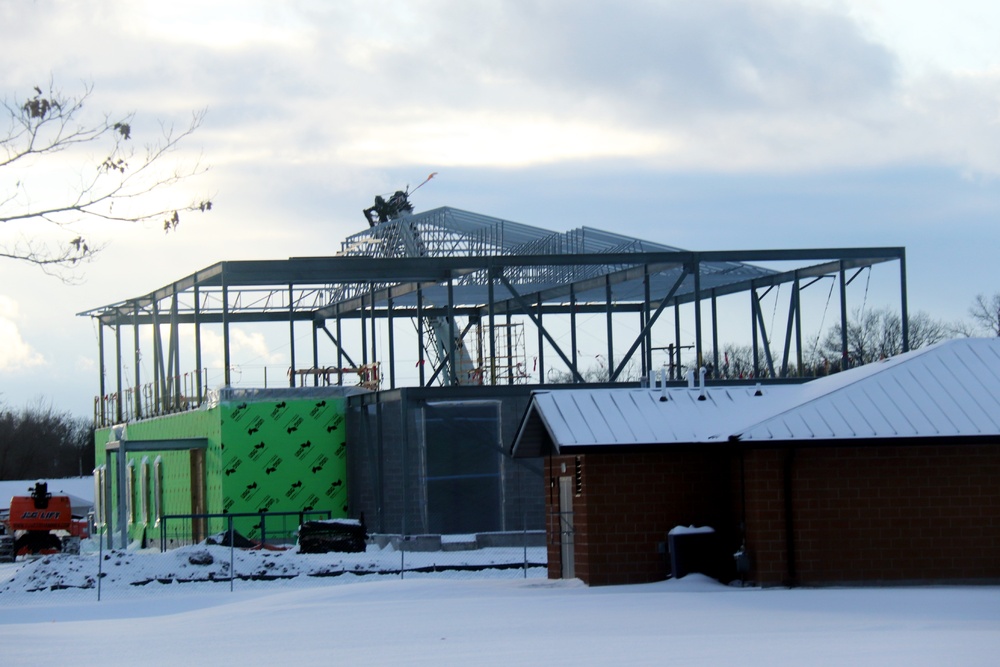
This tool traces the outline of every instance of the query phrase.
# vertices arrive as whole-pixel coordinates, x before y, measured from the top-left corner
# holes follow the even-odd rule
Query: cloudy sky
[[[80,311],[138,295],[220,260],[333,254],[344,237],[366,227],[360,212],[377,195],[439,175],[413,198],[418,211],[446,205],[558,230],[589,224],[689,249],[906,245],[911,308],[945,320],[964,319],[975,294],[1000,291],[993,262],[1000,239],[1000,4],[977,0],[634,0],[630,2],[549,0],[266,1],[0,0],[0,95],[11,102],[52,81],[68,95],[94,86],[87,113],[135,111],[134,134],[154,138],[161,123],[185,126],[193,110],[208,110],[203,123],[173,160],[210,164],[209,172],[183,186],[184,199],[211,196],[216,206],[209,215],[186,216],[177,231],[166,236],[156,225],[84,227],[88,238],[108,242],[107,249],[68,284],[10,260],[0,265],[0,400],[16,407],[40,399],[85,415],[98,388],[96,330]],[[287,366],[286,352],[248,334],[239,343],[261,360]],[[0,188],[12,188],[9,175],[0,174]]]

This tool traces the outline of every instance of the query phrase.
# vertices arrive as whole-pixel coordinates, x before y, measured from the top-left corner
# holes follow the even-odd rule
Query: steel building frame
[[[764,367],[772,378],[789,374],[792,339],[796,342],[796,366],[802,368],[801,290],[824,277],[834,277],[838,283],[843,360],[848,363],[846,286],[863,270],[879,263],[898,262],[903,349],[909,349],[905,257],[903,247],[712,251],[685,251],[586,228],[559,234],[445,207],[386,223],[348,239],[340,256],[218,263],[147,294],[80,313],[97,321],[100,362],[100,397],[107,405],[94,413],[99,423],[113,423],[191,407],[204,401],[206,388],[199,373],[193,374],[190,388],[181,385],[180,332],[183,326],[193,327],[194,368],[202,368],[201,326],[222,325],[225,386],[231,385],[230,326],[246,323],[288,323],[292,385],[296,376],[295,323],[309,322],[312,329],[311,371],[316,384],[323,369],[334,369],[339,384],[341,369],[383,364],[389,388],[397,388],[395,325],[408,318],[417,326],[419,386],[466,384],[455,362],[466,331],[478,322],[494,333],[514,316],[534,326],[538,337],[540,377],[543,383],[546,345],[565,364],[575,382],[584,382],[575,340],[578,314],[604,314],[606,322],[608,382],[620,381],[624,368],[634,359],[645,376],[652,368],[652,327],[667,309],[675,308],[675,344],[680,348],[680,305],[694,304],[694,353],[701,360],[707,342],[715,354],[714,367],[719,368],[718,298],[746,292],[750,298],[755,374]],[[792,286],[780,365],[771,351],[758,291],[786,284]],[[640,330],[622,356],[615,358],[613,317],[624,312],[639,316]],[[139,378],[140,329],[151,327],[153,379]],[[426,365],[427,318],[439,318],[442,356]],[[129,327],[133,331],[134,388],[123,385],[123,340]],[[417,231],[424,250],[390,248],[403,225]],[[560,345],[544,318],[555,315],[569,317],[570,341]],[[348,320],[360,323],[361,343],[349,349],[341,326]],[[112,332],[114,351],[113,380],[108,383],[105,331]],[[784,271],[762,268],[750,262],[786,262],[805,265]],[[386,350],[376,349],[376,323],[384,324],[388,334]],[[321,351],[320,341],[333,344],[335,367]],[[151,385],[153,394],[140,401],[143,380]],[[495,335],[483,342],[495,360]],[[703,322],[702,305],[710,305],[709,326]],[[462,331],[456,317],[469,318]],[[124,399],[133,392],[133,409]]]

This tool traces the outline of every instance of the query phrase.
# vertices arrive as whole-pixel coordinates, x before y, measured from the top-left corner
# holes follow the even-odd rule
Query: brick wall
[[[792,453],[769,451],[747,452],[748,541],[756,564],[755,578],[763,584],[806,584],[864,582],[1000,581],[1000,446],[946,444],[938,446],[846,447],[800,449]],[[787,568],[784,465],[791,465],[791,485],[794,569]]]
[[[664,548],[669,530],[678,525],[713,526],[726,550],[737,540],[738,526],[734,523],[732,507],[732,457],[724,452],[703,449],[664,452],[589,454],[580,457],[582,477],[581,493],[574,497],[574,539],[576,576],[590,585],[640,583],[665,579],[669,571],[669,560]],[[548,488],[549,577],[559,578],[562,566],[558,526],[558,477],[575,474],[576,456],[550,457],[546,467]],[[565,462],[567,473],[560,472]]]
[[[661,549],[668,531],[676,525],[709,525],[720,535],[720,556],[729,558],[743,539],[740,529],[745,514],[747,548],[752,560],[748,579],[764,585],[915,582],[1000,582],[1000,446],[953,443],[938,445],[827,447],[734,451],[703,447],[699,449],[672,448],[662,452],[598,453],[581,456],[582,493],[573,499],[576,576],[591,585],[637,583],[664,579],[669,573],[669,558]],[[575,474],[576,456],[549,457],[545,465],[549,577],[560,578],[562,568],[558,518],[558,477]],[[723,580],[736,572],[723,572]]]

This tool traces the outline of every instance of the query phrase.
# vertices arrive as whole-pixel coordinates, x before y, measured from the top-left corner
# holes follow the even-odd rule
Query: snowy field
[[[293,578],[239,581],[233,593],[224,581],[192,581],[181,554],[154,555],[141,567],[128,568],[166,581],[134,586],[124,576],[106,586],[107,597],[97,603],[93,589],[39,587],[69,568],[70,556],[0,566],[0,664],[17,666],[69,661],[72,665],[283,664],[515,665],[528,664],[603,665],[997,665],[1000,658],[1000,587],[976,587],[760,590],[727,587],[695,574],[680,580],[638,586],[589,588],[576,581],[548,581],[542,570],[478,572],[456,580],[454,572],[399,575],[359,574],[308,576],[317,567],[301,561]],[[274,567],[290,567],[297,554],[285,554]],[[119,554],[118,558],[141,560],[142,554]]]

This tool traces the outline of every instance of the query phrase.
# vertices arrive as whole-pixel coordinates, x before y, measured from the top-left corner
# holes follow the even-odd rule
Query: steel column
[[[909,329],[908,306],[906,275],[906,270],[905,249],[901,249],[901,253],[899,258],[900,272],[900,301],[901,313],[902,335],[902,351],[906,352],[910,350]]]
[[[294,388],[295,384],[295,376],[294,371],[296,367],[295,340],[294,323],[293,315],[295,302],[294,295],[294,286],[290,283],[288,287],[289,301],[289,345],[290,361],[289,386]]]
[[[140,367],[141,358],[140,349],[140,344],[139,321],[138,315],[139,307],[137,302],[133,302],[134,316],[133,331],[134,353],[134,373],[135,377],[134,402],[134,410],[136,418],[141,418],[143,415],[141,400]],[[124,396],[120,396],[120,400],[124,398]]]
[[[578,361],[578,351],[576,319],[576,296],[572,285],[570,285],[570,300],[571,344],[572,348],[571,352],[572,366],[578,376],[583,377],[579,372]]]
[[[849,357],[848,338],[848,325],[846,295],[845,269],[843,260],[839,260],[839,284],[841,327],[842,363],[841,370],[848,370],[851,366]]]
[[[492,386],[496,386],[496,351],[495,318],[495,279],[492,268],[487,270],[488,292],[488,325],[490,333],[489,347],[490,363],[490,377]],[[510,335],[512,335],[508,326],[506,338],[508,342],[508,358],[512,355]]]
[[[449,385],[454,386],[458,384],[458,378],[455,366],[456,353],[456,335],[454,315],[453,311],[454,307],[454,290],[453,279],[449,276],[447,283],[447,309],[449,340],[448,343],[448,348]]]
[[[394,303],[391,295],[387,301],[388,358],[389,372],[389,380],[390,388],[394,389],[396,385],[395,378],[395,354],[393,318],[393,309]]]
[[[607,354],[607,364],[608,382],[613,381],[614,358],[613,341],[613,322],[612,299],[612,289],[610,276],[605,276],[606,314]]]
[[[539,384],[545,384],[544,340],[544,338],[547,334],[544,329],[542,317],[543,305],[541,294],[537,296],[537,313],[534,321],[537,327],[538,347],[538,362]]]
[[[700,267],[700,260],[697,260],[697,254],[693,265],[694,273],[694,298],[695,336],[695,342],[696,362],[699,368],[704,365],[702,341],[701,292]]]
[[[424,332],[423,327],[424,323],[423,308],[423,294],[422,290],[418,288],[416,293],[417,297],[417,330],[418,356],[419,386],[423,387],[427,386],[425,382],[425,363]]]
[[[194,301],[193,311],[194,317],[194,334],[196,381],[196,389],[197,399],[199,406],[204,400],[204,388],[202,382],[202,363],[201,336],[200,307],[200,293],[197,285],[193,289]]]
[[[712,332],[713,350],[714,377],[721,377],[720,368],[718,334],[717,296],[714,288],[711,292]]]
[[[222,294],[222,316],[223,336],[224,358],[224,386],[228,387],[231,386],[231,370],[230,372],[231,363],[229,316],[228,287],[225,278],[225,273],[223,273]]]

